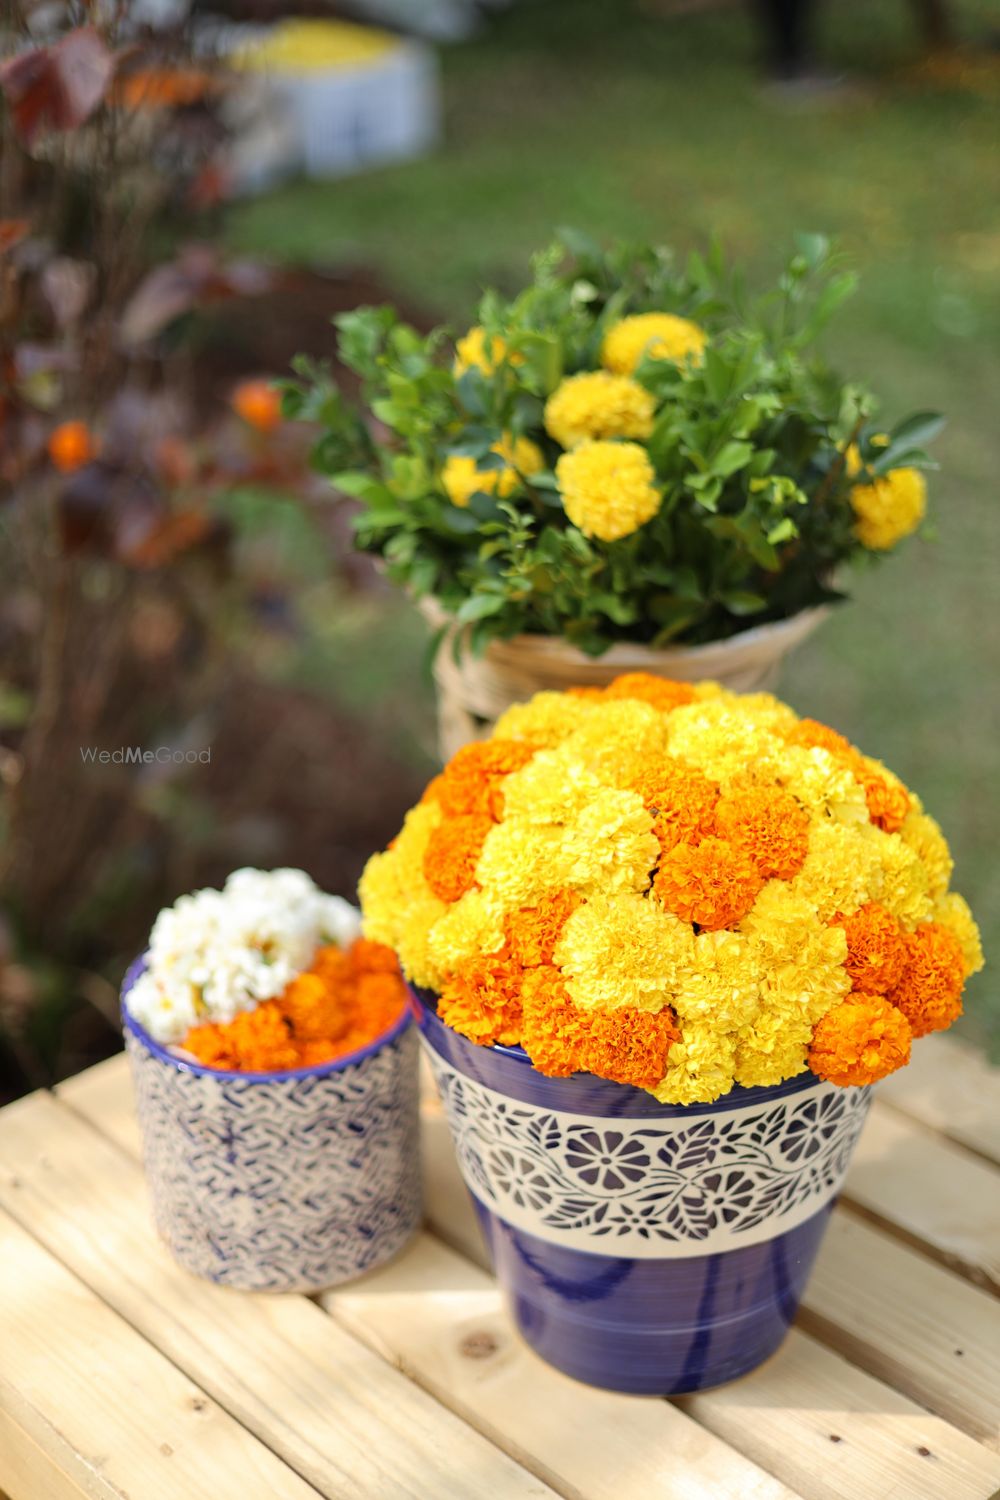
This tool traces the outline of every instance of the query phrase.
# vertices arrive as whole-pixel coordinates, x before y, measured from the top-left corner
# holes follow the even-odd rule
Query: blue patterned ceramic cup
[[[417,993],[419,1023],[466,1181],[515,1322],[528,1342],[551,1364],[590,1384],[629,1393],[662,1395],[696,1391],[742,1376],[774,1352],[791,1324],[867,1112],[870,1089],[841,1089],[806,1073],[773,1088],[735,1088],[716,1103],[666,1107],[644,1091],[580,1074],[567,1078],[544,1077],[520,1047],[477,1047],[440,1022],[431,995]]]
[[[306,1069],[271,1073],[226,1073],[177,1057],[150,1037],[122,1003],[123,1022],[142,1136],[143,1154],[157,1229],[180,1264],[194,1273],[235,1289],[259,1291],[312,1291],[346,1281],[390,1259],[416,1231],[421,1218],[417,1058],[418,1044],[409,1009],[380,1039],[341,1059]],[[122,1002],[145,964],[139,959],[126,976]]]

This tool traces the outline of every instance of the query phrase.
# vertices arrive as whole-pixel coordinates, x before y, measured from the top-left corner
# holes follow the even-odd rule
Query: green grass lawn
[[[796,707],[835,724],[898,770],[940,818],[957,857],[956,883],[974,905],[990,952],[1000,946],[1000,863],[995,859],[1000,695],[1000,535],[997,488],[1000,454],[996,392],[1000,383],[1000,53],[991,67],[984,52],[956,82],[934,81],[919,70],[908,0],[845,0],[827,7],[826,61],[849,70],[861,86],[857,100],[836,110],[788,113],[762,99],[753,65],[753,40],[742,6],[681,20],[653,20],[621,0],[527,0],[477,40],[445,54],[446,145],[425,161],[330,184],[298,183],[235,209],[228,228],[232,245],[277,257],[375,264],[402,296],[463,327],[481,285],[516,286],[528,255],[559,224],[692,246],[715,232],[760,275],[772,273],[797,228],[836,235],[863,272],[863,287],[828,338],[837,361],[882,391],[887,418],[914,407],[942,408],[949,418],[932,487],[936,542],[909,544],[899,556],[855,579],[855,605],[841,609],[787,671],[785,693]],[[967,1032],[1000,1047],[1000,1000],[987,973],[971,986]],[[991,0],[968,0],[954,8],[962,32],[972,38],[988,29]]]

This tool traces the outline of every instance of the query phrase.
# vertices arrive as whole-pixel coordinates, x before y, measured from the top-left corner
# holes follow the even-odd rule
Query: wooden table
[[[49,1093],[31,1095],[0,1112],[0,1488],[14,1500],[61,1500],[70,1496],[140,1500],[498,1500],[559,1495],[583,1500],[985,1500],[1000,1489],[1000,1168],[1000,1076],[955,1042],[938,1039],[920,1043],[912,1067],[882,1087],[794,1331],[765,1367],[730,1386],[677,1400],[635,1399],[591,1390],[550,1370],[519,1341],[503,1312],[433,1097],[425,1106],[428,1227],[411,1248],[385,1269],[319,1298],[241,1295],[198,1281],[176,1267],[151,1231],[125,1060],[115,1057]]]

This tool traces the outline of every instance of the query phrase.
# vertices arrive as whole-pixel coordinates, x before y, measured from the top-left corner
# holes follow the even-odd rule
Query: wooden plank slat
[[[144,1500],[237,1500],[240,1496],[281,1495],[283,1500],[316,1500],[316,1492],[90,1291],[7,1215],[0,1210],[0,1326],[3,1330],[0,1387],[0,1483],[14,1494],[56,1500],[87,1496],[94,1500],[125,1500],[130,1495]]]
[[[177,1267],[152,1230],[144,1181],[138,1165],[81,1118],[49,1095],[36,1095],[8,1107],[0,1118],[0,1204],[97,1294],[323,1494],[342,1500],[489,1500],[552,1496],[549,1489],[344,1331],[313,1302],[301,1296],[235,1294],[191,1276]]]
[[[575,1500],[620,1500],[627,1496],[669,1496],[671,1500],[774,1500],[793,1492],[666,1402],[599,1391],[572,1380],[546,1365],[517,1337],[503,1309],[501,1295],[493,1278],[426,1234],[409,1253],[363,1281],[323,1294],[321,1299],[332,1315],[491,1438],[547,1477],[552,1486]]]
[[[862,1367],[991,1447],[1000,1448],[1000,1303],[976,1287],[853,1216],[838,1210],[834,1213],[800,1309],[799,1326]],[[445,1120],[432,1102],[424,1101],[425,1195],[429,1224],[444,1241],[485,1269],[489,1263],[478,1222],[460,1175]]]
[[[983,1286],[1000,1289],[1000,1172],[979,1158],[892,1110],[874,1103],[859,1143],[842,1193],[845,1200],[924,1251]]]
[[[962,1496],[993,1500],[1000,1482],[1000,1458],[906,1398],[793,1328],[778,1353],[746,1379],[680,1400],[680,1404],[711,1429],[815,1500],[955,1500]]]
[[[641,1401],[590,1390],[552,1371],[513,1336],[501,1316],[499,1294],[493,1280],[423,1236],[417,1246],[384,1269],[325,1299],[336,1320],[394,1365],[398,1365],[472,1425],[571,1500],[622,1500],[621,1465],[624,1461],[648,1477],[658,1476],[656,1493],[681,1500],[792,1500],[792,1492],[678,1411],[658,1401]],[[402,1288],[420,1275],[429,1253],[447,1257],[465,1293],[471,1277],[477,1298],[473,1319],[477,1334],[483,1333],[484,1292],[493,1323],[507,1350],[502,1390],[491,1379],[484,1385],[485,1363],[460,1350],[467,1335],[467,1310],[452,1298],[418,1297],[406,1324],[428,1356],[461,1370],[471,1400],[458,1402],[382,1340],[382,1318],[358,1318],[356,1296],[396,1319],[386,1299],[386,1276],[401,1278]],[[115,1136],[132,1154],[138,1150],[128,1076],[114,1059],[60,1087],[60,1096],[99,1128],[106,1118]],[[425,1149],[424,1158],[432,1176],[439,1153]],[[556,1418],[556,1405],[564,1408],[564,1427]],[[478,1357],[483,1346],[476,1340],[473,1345]]]
[[[959,1039],[948,1036],[930,1036],[915,1044],[909,1065],[889,1077],[878,1086],[878,1100],[1000,1165],[1000,1068],[992,1066],[982,1052]]]

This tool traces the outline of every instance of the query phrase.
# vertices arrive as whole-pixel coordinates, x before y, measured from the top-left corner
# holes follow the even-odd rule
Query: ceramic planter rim
[[[176,1055],[152,1037],[128,1009],[126,997],[133,984],[146,967],[146,958],[143,954],[127,969],[121,992],[122,1025],[159,1061],[180,1071],[199,1076],[207,1076],[216,1080],[235,1079],[248,1083],[269,1084],[312,1077],[323,1078],[364,1061],[395,1041],[414,1021],[412,1002],[405,1005],[399,1018],[385,1031],[364,1046],[331,1061],[302,1068],[258,1072],[215,1068]]]
[[[734,1084],[728,1092],[709,1102],[697,1101],[690,1104],[669,1104],[658,1101],[651,1092],[633,1085],[622,1084],[587,1073],[576,1073],[564,1078],[554,1078],[536,1069],[527,1052],[519,1045],[492,1043],[481,1050],[511,1061],[524,1068],[536,1078],[549,1083],[569,1084],[578,1079],[608,1091],[634,1094],[641,1114],[656,1117],[688,1118],[736,1109],[806,1091],[822,1084],[822,1080],[807,1068],[778,1084],[747,1087]],[[409,985],[412,1008],[430,1017],[461,1043],[479,1048],[441,1019],[436,1010],[437,995],[432,991]],[[436,1051],[433,1041],[421,1031],[422,1044]],[[564,1104],[551,1103],[550,1108],[574,1110],[568,1101]],[[497,1089],[497,1084],[485,1085]]]

